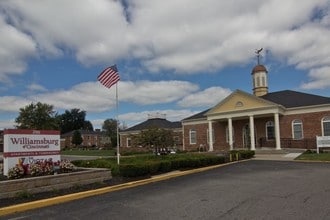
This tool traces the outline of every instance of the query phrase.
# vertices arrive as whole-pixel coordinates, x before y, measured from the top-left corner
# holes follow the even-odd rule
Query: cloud
[[[28,98],[24,98],[16,96],[4,96],[0,97],[0,112],[19,112],[19,109],[31,103],[33,100]]]
[[[48,90],[43,86],[35,83],[34,83],[33,83],[29,85],[28,84],[27,89],[32,92],[36,91],[43,92]]]
[[[211,87],[209,88],[204,90],[187,96],[178,102],[179,107],[208,107],[212,106],[216,104],[229,95],[232,91],[229,89],[218,87]]]
[[[36,45],[34,41],[28,35],[21,32],[14,27],[6,23],[4,16],[0,12],[0,36],[1,34],[0,43],[0,82],[4,83],[8,83],[10,81],[9,78],[12,75],[16,75],[23,74],[27,67],[27,58],[35,55]]]
[[[312,69],[309,74],[311,81],[307,83],[303,83],[301,84],[301,88],[306,89],[320,89],[329,88],[330,86],[330,66],[329,66],[321,68],[313,69]]]
[[[129,127],[147,120],[149,115],[151,116],[157,114],[163,114],[167,120],[174,122],[175,121],[181,121],[181,120],[194,114],[198,113],[198,111],[192,111],[187,109],[177,110],[168,109],[166,110],[156,110],[152,111],[132,112],[128,113],[119,115],[119,121]]]
[[[2,17],[2,23],[16,35],[24,39],[25,55],[32,55],[37,47],[38,56],[60,56],[64,54],[74,54],[83,65],[92,65],[100,63],[106,63],[110,60],[136,60],[149,71],[153,72],[170,71],[183,74],[191,74],[201,72],[211,72],[228,66],[244,64],[250,61],[253,56],[253,50],[262,46],[272,52],[274,58],[281,60],[286,59],[288,63],[304,69],[314,68],[318,65],[329,65],[329,7],[329,0],[306,1],[288,0],[279,4],[274,0],[261,1],[257,0],[228,2],[213,0],[192,3],[187,0],[178,1],[174,0],[163,1],[159,0],[152,1],[144,0],[125,1],[125,6],[119,1],[85,1],[73,0],[69,2],[65,0],[36,0],[32,3],[23,1],[5,1],[0,4],[8,18],[5,23]],[[7,72],[23,72],[26,56],[22,56],[15,60],[22,65],[13,71],[7,63]],[[10,40],[13,46],[18,40]],[[22,54],[20,50],[13,55]]]
[[[146,81],[128,82],[120,83],[119,88],[120,95],[122,101],[128,102],[132,102],[136,104],[143,105],[147,105],[173,102],[178,100],[194,91],[198,90],[198,86],[192,83],[183,81],[148,81],[144,80]]]
[[[4,111],[17,112],[19,108],[23,107],[32,102],[40,102],[53,105],[55,109],[67,109],[78,108],[90,112],[103,112],[115,108],[116,103],[115,88],[107,89],[98,82],[86,82],[73,86],[72,88],[65,90],[64,89],[37,93],[24,98],[16,96],[10,96],[0,97],[0,111]],[[170,103],[181,99],[191,93],[198,90],[198,86],[192,83],[183,81],[157,81],[155,82],[146,80],[133,82],[129,81],[121,81],[118,85],[118,93],[120,98],[119,102],[129,102],[141,105],[148,105]],[[41,86],[33,84],[33,88],[39,88]]]
[[[5,129],[16,128],[14,127],[15,123],[15,120],[13,119],[9,120],[5,120],[7,121],[1,120],[0,123],[0,129],[3,129],[1,130]]]

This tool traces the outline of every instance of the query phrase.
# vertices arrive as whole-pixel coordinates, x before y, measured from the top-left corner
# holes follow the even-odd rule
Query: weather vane
[[[257,63],[259,66],[260,62],[260,57],[261,55],[260,54],[263,49],[264,48],[259,48],[261,49],[256,49],[255,52],[257,55]]]

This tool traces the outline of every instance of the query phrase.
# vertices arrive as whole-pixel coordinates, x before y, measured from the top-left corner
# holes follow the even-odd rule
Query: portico
[[[276,150],[281,150],[280,137],[280,125],[279,118],[282,113],[283,115],[284,108],[279,105],[262,99],[258,97],[239,90],[236,90],[235,92],[206,113],[208,124],[209,147],[209,151],[213,151],[214,147],[214,136],[213,127],[215,123],[226,123],[226,133],[220,134],[226,138],[230,151],[236,148],[240,148],[240,146],[235,146],[235,139],[243,138],[241,146],[247,147],[252,150],[256,150],[256,132],[255,121],[264,118],[271,118],[270,122],[274,124],[274,129],[269,129],[269,132],[273,132],[274,137],[269,138],[274,138]],[[247,125],[242,127],[242,132],[235,132],[233,124],[247,120]],[[241,137],[235,133],[242,134]],[[265,129],[267,130],[266,124]]]

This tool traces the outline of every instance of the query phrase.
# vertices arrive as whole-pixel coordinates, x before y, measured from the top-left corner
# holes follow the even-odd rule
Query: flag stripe
[[[109,67],[104,70],[97,78],[100,83],[106,87],[109,88],[118,82],[120,79],[117,69],[116,65]]]

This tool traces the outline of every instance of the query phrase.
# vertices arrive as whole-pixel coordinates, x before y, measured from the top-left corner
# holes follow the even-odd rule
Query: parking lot
[[[288,161],[258,160],[249,160],[198,173],[182,176],[159,182],[155,182],[144,185],[60,204],[54,206],[32,210],[0,218],[1,219],[56,219],[60,218],[83,219],[214,219],[330,219],[330,213],[330,169],[330,163],[308,163]]]

